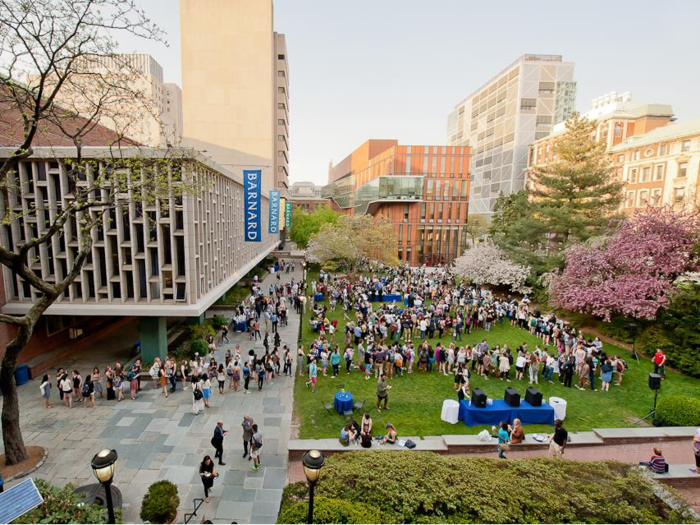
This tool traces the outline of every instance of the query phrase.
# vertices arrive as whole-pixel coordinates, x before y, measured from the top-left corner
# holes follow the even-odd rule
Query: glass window
[[[425,221],[426,215],[426,203],[421,203],[421,221]]]
[[[658,165],[656,166],[655,175],[655,181],[659,181],[663,180],[664,172],[664,165]]]
[[[635,197],[635,193],[634,191],[631,191],[627,192],[626,202],[625,207],[630,208],[634,207]]]
[[[441,182],[442,181],[439,180],[435,181],[435,195],[437,199],[440,199],[441,197]]]
[[[637,181],[637,169],[635,168],[630,171],[629,181],[632,183],[636,183]]]
[[[409,245],[411,244],[411,227],[410,223],[407,227],[406,244]]]
[[[636,150],[634,154],[634,158],[635,160],[639,160],[641,157],[641,152],[640,150]]]
[[[623,163],[625,159],[625,155],[624,154],[620,154],[619,156],[618,154],[617,161],[619,163]]]
[[[661,144],[659,151],[659,155],[666,155],[667,149],[667,145],[665,144]]]
[[[461,189],[461,199],[464,200],[467,198],[467,181],[463,180],[461,184],[462,184]]]
[[[683,202],[685,195],[685,188],[680,187],[682,188],[674,188],[674,204],[677,204]]]
[[[678,175],[676,175],[680,178],[682,178],[686,177],[687,173],[688,163],[681,163],[680,165],[679,163]]]
[[[651,180],[651,167],[644,167],[642,173],[642,182],[650,182]]]
[[[427,184],[426,195],[427,199],[431,199],[433,198],[434,190],[434,184],[435,180],[430,179],[428,181],[427,179]]]
[[[398,244],[400,245],[402,244],[403,234],[403,224],[399,224],[398,233]]]
[[[638,207],[646,207],[648,203],[648,190],[640,190],[638,194]]]
[[[682,142],[682,146],[681,150],[682,152],[686,152],[690,151],[690,140],[685,140]]]
[[[657,188],[652,190],[651,199],[651,205],[654,206],[661,206],[661,188]]]

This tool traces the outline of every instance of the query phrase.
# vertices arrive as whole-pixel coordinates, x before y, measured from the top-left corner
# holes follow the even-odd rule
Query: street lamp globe
[[[321,452],[317,450],[309,450],[303,456],[302,461],[307,481],[311,484],[315,484],[318,480],[320,476],[320,471],[324,464],[325,458]]]
[[[112,482],[114,475],[115,467],[118,456],[116,450],[104,449],[93,457],[91,464],[94,474],[100,483],[105,484]]]

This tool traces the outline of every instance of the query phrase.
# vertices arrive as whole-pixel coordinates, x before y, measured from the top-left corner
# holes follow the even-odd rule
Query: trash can
[[[550,397],[549,402],[550,406],[554,409],[555,419],[558,419],[564,422],[566,415],[567,402],[563,398],[555,397]]]
[[[29,367],[26,365],[20,365],[15,368],[15,378],[17,386],[25,385],[29,380]]]

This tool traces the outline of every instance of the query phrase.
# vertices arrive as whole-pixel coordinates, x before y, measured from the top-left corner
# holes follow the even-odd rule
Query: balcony
[[[359,188],[354,189],[354,174],[323,187],[321,195],[325,198],[332,198],[340,208],[348,209],[354,208],[356,214],[362,214],[373,213],[380,204],[387,202],[418,201],[423,200],[423,176],[381,176],[363,185]]]

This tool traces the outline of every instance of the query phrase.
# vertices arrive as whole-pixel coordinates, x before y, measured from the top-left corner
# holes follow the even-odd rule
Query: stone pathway
[[[274,384],[266,384],[260,392],[251,380],[252,393],[248,395],[227,390],[222,396],[215,387],[208,409],[196,416],[191,412],[192,398],[190,391],[182,391],[180,382],[177,391],[166,399],[159,389],[154,390],[149,382],[142,381],[143,390],[135,402],[128,398],[121,402],[98,400],[97,408],[83,408],[82,404],[72,409],[59,405],[57,393],[52,391],[54,408],[46,410],[38,390],[39,380],[33,380],[20,388],[21,424],[26,444],[43,446],[48,452],[47,462],[31,476],[45,479],[55,484],[72,483],[77,486],[95,482],[89,461],[103,448],[115,448],[119,455],[114,482],[124,495],[124,523],[141,522],[139,515],[142,499],[150,484],[164,478],[177,484],[181,502],[177,522],[184,523],[184,513],[192,512],[194,498],[203,498],[203,488],[197,470],[204,455],[215,455],[210,442],[217,420],[222,419],[229,434],[224,444],[226,466],[216,466],[219,477],[215,482],[210,503],[202,505],[192,524],[207,518],[215,522],[275,523],[287,474],[287,447],[292,421],[294,376],[276,378]],[[250,462],[241,457],[243,452],[241,421],[247,413],[254,418],[263,434],[262,469],[252,472]],[[221,345],[217,351],[217,361],[222,361],[225,350],[240,342],[244,356],[252,348],[264,354],[263,345],[249,341],[247,332],[229,335],[230,343]],[[291,307],[288,327],[280,327],[281,340],[295,351],[299,332],[299,317]],[[297,263],[296,273],[282,276],[282,282],[301,278],[301,268]],[[276,278],[271,274],[263,282],[264,291]]]

